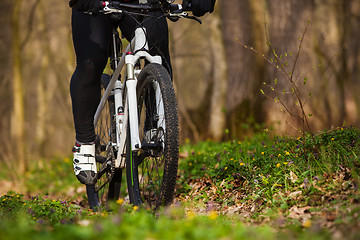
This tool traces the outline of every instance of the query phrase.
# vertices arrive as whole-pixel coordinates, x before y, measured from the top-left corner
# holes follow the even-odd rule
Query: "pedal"
[[[103,156],[99,155],[96,155],[95,158],[96,162],[101,163],[102,164],[106,162],[107,158]]]

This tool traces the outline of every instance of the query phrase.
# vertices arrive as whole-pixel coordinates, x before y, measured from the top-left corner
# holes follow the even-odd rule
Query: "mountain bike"
[[[140,23],[135,32],[134,37],[120,57],[122,50],[122,44],[117,30],[113,29],[112,52],[110,59],[110,65],[113,70],[112,75],[103,74],[101,78],[102,97],[94,117],[96,158],[98,171],[96,185],[86,185],[88,201],[91,209],[105,207],[110,200],[116,200],[120,197],[123,169],[126,173],[127,190],[130,203],[137,206],[141,205],[148,209],[157,209],[161,206],[170,204],[173,199],[177,175],[179,147],[179,133],[177,104],[176,97],[171,77],[162,64],[161,56],[153,56],[149,54],[145,28]],[[151,0],[149,4],[132,4],[116,2],[103,2],[102,14],[146,14],[152,11],[162,11],[164,16],[174,21],[183,18],[198,19],[187,14],[186,9],[181,5],[173,4],[168,0]]]

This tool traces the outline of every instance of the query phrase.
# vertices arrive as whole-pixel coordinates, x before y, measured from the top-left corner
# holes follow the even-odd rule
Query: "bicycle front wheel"
[[[154,210],[161,206],[168,205],[172,202],[175,189],[177,175],[179,148],[179,134],[178,119],[176,97],[171,79],[166,69],[161,65],[152,63],[145,66],[138,77],[137,93],[139,126],[139,132],[141,147],[140,151],[132,151],[129,143],[130,134],[128,129],[128,138],[126,164],[126,170],[129,196],[131,204],[138,205],[142,205],[146,208]]]

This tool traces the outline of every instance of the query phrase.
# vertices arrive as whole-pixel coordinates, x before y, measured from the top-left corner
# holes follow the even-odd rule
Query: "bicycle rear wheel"
[[[128,138],[126,150],[126,170],[128,189],[131,204],[142,205],[146,208],[155,210],[162,205],[167,205],[172,202],[174,193],[177,175],[179,146],[179,134],[176,98],[171,79],[165,68],[161,65],[152,63],[145,66],[138,77],[137,93],[139,125],[139,133],[141,145],[141,150],[137,151],[132,151],[129,139],[130,137],[130,131],[128,128]]]
[[[117,154],[114,147],[114,143],[116,143],[116,134],[115,109],[114,96],[110,96],[107,101],[100,115],[99,121],[95,127],[95,132],[96,136],[95,145],[96,149],[95,154],[97,165],[98,179],[95,185],[86,185],[89,205],[91,209],[96,209],[100,207],[107,207],[108,200],[116,200],[119,198],[121,185],[122,175],[121,169],[115,169],[115,161]],[[102,91],[104,91],[108,85],[110,80],[110,76],[103,73],[101,81]]]

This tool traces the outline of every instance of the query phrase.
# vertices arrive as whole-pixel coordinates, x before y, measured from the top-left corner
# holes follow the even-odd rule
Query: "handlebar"
[[[152,0],[154,1],[150,1],[150,4],[136,4],[124,3],[116,1],[112,1],[110,2],[106,1],[102,1],[101,3],[103,7],[100,11],[101,13],[106,14],[119,13],[123,13],[128,12],[126,13],[144,14],[148,13],[152,11],[159,11],[159,10],[164,12],[164,16],[168,18],[173,21],[181,18],[185,18],[195,20],[201,24],[201,20],[194,16],[190,15],[186,12],[191,11],[191,4],[182,5],[180,4],[171,4],[164,0],[156,1]]]

